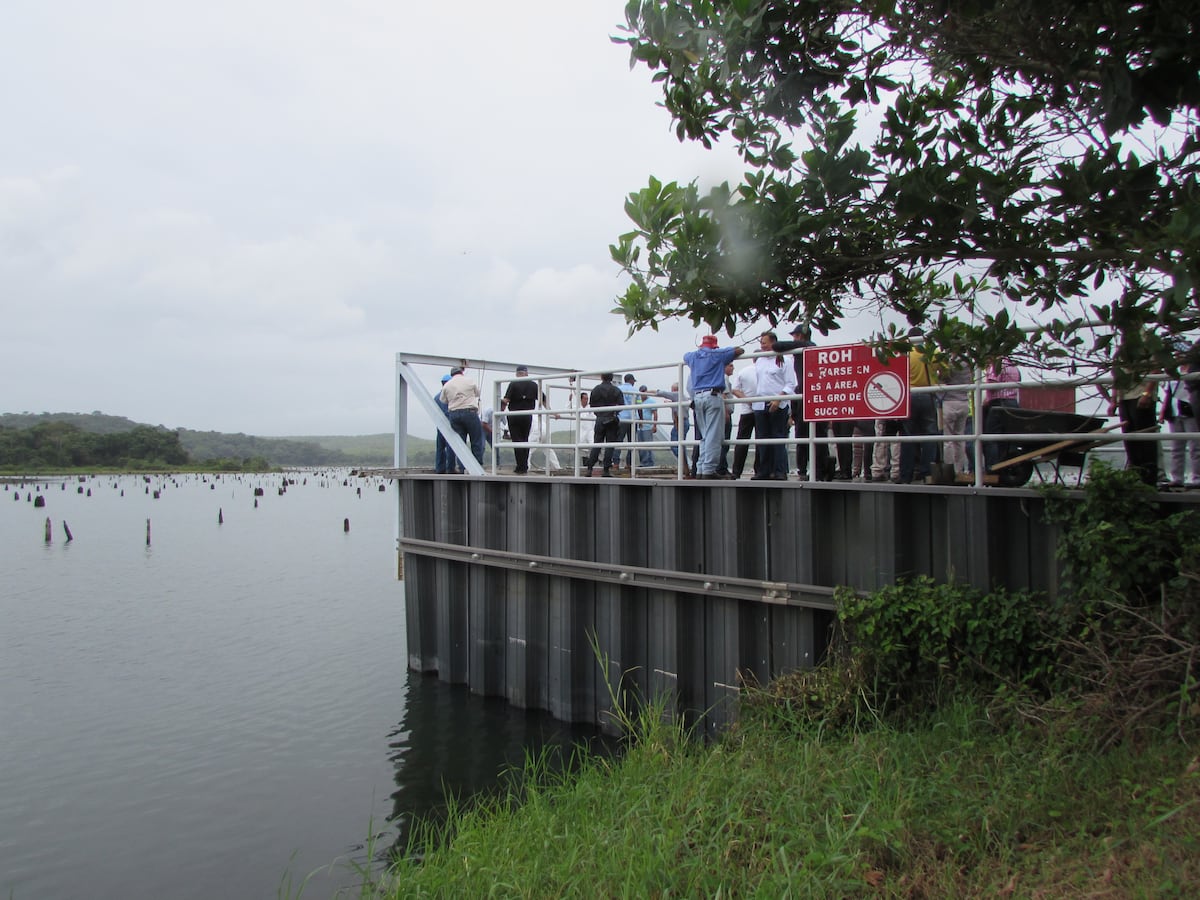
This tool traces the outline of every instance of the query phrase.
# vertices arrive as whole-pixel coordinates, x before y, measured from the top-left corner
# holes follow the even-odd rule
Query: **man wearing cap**
[[[816,346],[811,339],[811,328],[805,324],[797,324],[790,332],[794,340],[788,341],[775,341],[773,349],[781,353]],[[793,399],[791,409],[794,426],[794,434],[797,439],[809,438],[809,425],[803,419],[802,401]],[[830,466],[830,457],[828,444],[816,444],[816,480],[827,480]],[[796,455],[799,478],[804,481],[808,475],[809,461],[809,443],[801,439],[797,444]],[[805,382],[803,364],[803,352],[793,355],[793,363],[797,393],[803,396],[805,392]],[[817,436],[824,437],[819,427]]]
[[[635,438],[634,427],[634,410],[627,408],[621,410],[618,417],[619,425],[619,442],[623,444],[632,442]],[[628,407],[637,403],[636,381],[633,374],[627,373],[618,385],[624,397],[623,404]],[[632,448],[624,451],[624,465],[627,469],[631,466]],[[622,467],[622,453],[618,451],[616,464],[619,471]]]
[[[624,404],[624,397],[621,390],[613,383],[614,373],[602,373],[601,382],[591,391],[589,405],[595,417],[594,440],[597,444],[607,444],[604,453],[602,477],[612,477],[611,469],[614,456],[614,448],[619,440],[620,432],[618,408]],[[595,446],[590,449],[586,462],[586,476],[591,477],[600,453],[600,446]]]
[[[484,441],[482,427],[479,416],[480,393],[477,385],[465,376],[462,366],[451,369],[451,378],[443,386],[440,397],[447,404],[450,423],[456,434],[468,443],[475,458],[482,466]]]
[[[741,347],[719,348],[716,334],[703,336],[699,349],[684,354],[683,361],[691,369],[693,402],[700,438],[700,452],[695,474],[697,478],[716,480],[724,431],[726,377],[724,367],[744,352]]]
[[[528,367],[520,364],[516,369],[517,380],[511,381],[501,402],[501,410],[520,413],[516,415],[509,415],[507,420],[510,437],[515,444],[514,451],[516,462],[514,473],[519,475],[527,473],[530,451],[528,444],[533,422],[532,413],[537,404],[538,394],[538,385],[528,377]]]

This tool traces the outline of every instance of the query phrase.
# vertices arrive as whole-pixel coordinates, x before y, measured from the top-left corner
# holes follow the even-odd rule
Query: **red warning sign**
[[[874,349],[863,343],[830,347],[814,347],[803,350],[804,391],[803,396],[803,417],[805,421],[827,421],[890,418],[906,418],[909,414],[908,356],[901,356],[882,362],[876,357]]]

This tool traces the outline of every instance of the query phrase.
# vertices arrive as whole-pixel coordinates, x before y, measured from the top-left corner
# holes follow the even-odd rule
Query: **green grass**
[[[714,746],[689,741],[670,725],[652,725],[620,761],[591,760],[570,776],[554,777],[532,763],[523,800],[514,795],[453,815],[445,833],[413,861],[400,861],[379,888],[383,897],[1044,897],[1189,897],[1200,882],[1200,774],[1194,753],[1173,736],[1098,753],[1085,734],[1022,723],[996,728],[979,705],[958,703],[908,731],[885,728],[836,736],[786,734],[766,721],[746,721]]]

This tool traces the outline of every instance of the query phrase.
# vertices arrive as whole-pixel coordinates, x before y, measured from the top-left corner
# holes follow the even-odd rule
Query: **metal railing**
[[[690,399],[686,392],[652,388],[644,395],[635,389],[635,402],[605,408],[606,413],[630,411],[631,440],[615,444],[595,440],[593,408],[583,405],[583,397],[598,383],[603,372],[530,365],[528,378],[538,383],[539,407],[530,411],[500,410],[505,387],[515,379],[515,363],[398,353],[395,464],[403,469],[407,463],[406,443],[408,396],[415,397],[464,468],[473,475],[499,474],[501,449],[543,451],[543,462],[537,469],[548,474],[570,468],[577,477],[587,468],[585,454],[609,450],[629,456],[631,476],[648,467],[640,465],[639,451],[672,452],[675,477],[684,477],[689,469],[685,456],[700,444],[683,423],[690,421]],[[943,444],[958,442],[969,444],[973,466],[971,485],[979,487],[986,483],[985,444],[1015,442],[1012,432],[987,432],[983,415],[973,414],[970,429],[961,434],[829,435],[827,423],[810,422],[806,437],[731,439],[722,442],[730,449],[745,445],[749,450],[784,444],[791,460],[796,445],[808,444],[808,478],[816,481],[817,446],[896,444]],[[417,367],[436,366],[444,372],[456,365],[465,365],[472,374],[486,375],[496,371],[491,391],[493,424],[487,470],[478,461],[433,400],[436,391],[425,386]],[[1023,379],[1017,382],[987,382],[978,370],[972,383],[909,388],[912,395],[933,394],[940,397],[956,393],[966,394],[974,411],[984,410],[987,395],[1000,389],[1093,387],[1104,393],[1113,383],[1113,378]],[[1096,445],[1146,441],[1200,441],[1200,432],[1157,431],[1142,433],[1110,431],[1022,432],[1023,441],[1080,442]],[[634,387],[665,379],[668,385],[686,385],[688,370],[681,360],[635,367],[621,372],[635,375]],[[663,422],[654,424],[654,440],[637,441],[638,413],[646,411],[645,396],[654,398],[654,412],[669,411],[677,433],[666,439],[656,439]],[[538,417],[537,439],[518,443],[504,437],[503,423],[519,417]],[[803,401],[799,393],[754,397],[753,402]],[[738,361],[751,361],[760,357],[793,356],[801,350],[778,354],[772,351],[743,354]],[[748,409],[749,400],[726,398],[729,415]],[[553,440],[555,423],[568,422],[568,440]],[[1119,427],[1113,416],[1098,411],[1090,415],[1104,420],[1108,429]],[[554,465],[558,452],[572,453],[571,466]],[[1152,375],[1144,380],[1159,382],[1173,379],[1166,375]],[[652,466],[657,473],[665,467]]]

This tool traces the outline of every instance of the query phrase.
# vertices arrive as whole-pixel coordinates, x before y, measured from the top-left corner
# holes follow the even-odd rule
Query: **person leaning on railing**
[[[702,338],[700,347],[683,355],[683,362],[691,369],[693,398],[700,437],[699,459],[694,473],[698,479],[717,479],[724,431],[726,378],[725,370],[727,365],[744,352],[742,347],[719,347],[717,336],[709,334]]]
[[[484,440],[482,426],[479,415],[480,403],[479,387],[465,375],[462,367],[456,367],[451,370],[451,377],[442,388],[440,397],[448,406],[448,417],[452,428],[456,434],[469,444],[472,454],[480,465],[482,465]]]

